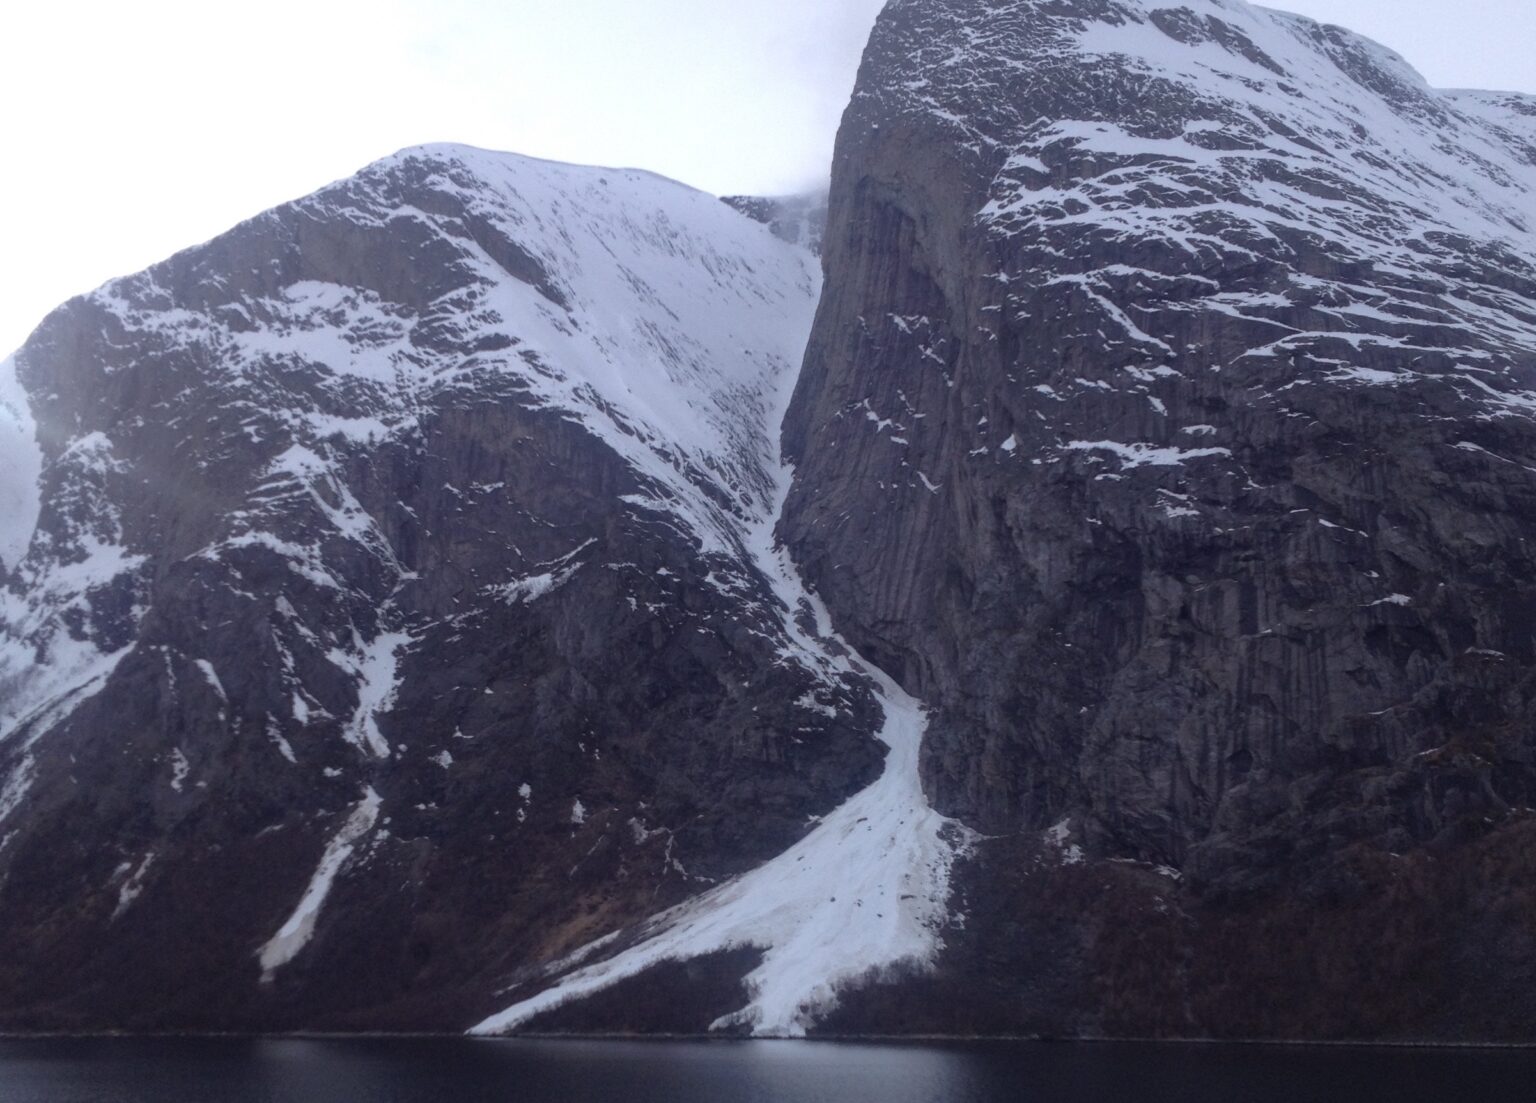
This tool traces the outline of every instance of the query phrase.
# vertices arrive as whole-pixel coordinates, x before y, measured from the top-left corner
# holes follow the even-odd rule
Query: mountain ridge
[[[1528,1040],[1536,751],[1532,749],[1536,362],[1536,97],[1431,90],[1397,55],[1340,29],[1230,0],[894,0],[878,20],[838,142],[830,198],[718,199],[640,171],[566,166],[450,145],[412,147],[56,311],[8,365],[30,400],[0,370],[0,447],[20,456],[0,506],[27,511],[29,418],[41,447],[38,524],[24,557],[0,544],[0,928],[7,931],[0,1024],[19,1029],[419,1030],[1128,1036],[1390,1040]]]

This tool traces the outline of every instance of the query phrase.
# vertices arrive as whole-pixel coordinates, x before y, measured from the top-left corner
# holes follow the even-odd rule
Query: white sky
[[[720,194],[797,191],[821,182],[867,30],[883,0],[262,0],[56,0],[52,3],[5,3],[0,21],[0,356],[19,344],[44,313],[67,297],[219,233],[241,219],[339,178],[400,147],[427,141],[458,141],[563,160],[648,168]],[[1536,2],[1520,0],[1280,0],[1278,5],[1351,27],[1400,51],[1438,86],[1536,90]]]

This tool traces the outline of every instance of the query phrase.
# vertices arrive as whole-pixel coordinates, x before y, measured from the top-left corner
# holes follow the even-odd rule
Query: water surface
[[[899,1044],[814,1043],[406,1040],[0,1040],[0,1099],[7,1103],[620,1103],[1351,1103],[1528,1103],[1536,1097],[1536,1052],[1011,1043]]]

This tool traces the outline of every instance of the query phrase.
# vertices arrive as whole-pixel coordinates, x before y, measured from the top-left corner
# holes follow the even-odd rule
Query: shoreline
[[[1046,1046],[1097,1046],[1399,1050],[1497,1051],[1536,1051],[1536,1042],[1467,1042],[1424,1040],[1352,1040],[1080,1037],[1021,1035],[870,1034],[813,1035],[802,1037],[745,1037],[702,1034],[548,1034],[530,1033],[507,1036],[487,1036],[464,1033],[414,1032],[348,1032],[298,1031],[267,1033],[227,1032],[0,1032],[0,1043],[35,1041],[323,1041],[335,1042],[412,1041],[461,1041],[479,1044],[515,1044],[521,1042],[593,1042],[653,1044],[687,1042],[726,1045],[755,1043],[900,1046],[913,1045],[1016,1044]]]

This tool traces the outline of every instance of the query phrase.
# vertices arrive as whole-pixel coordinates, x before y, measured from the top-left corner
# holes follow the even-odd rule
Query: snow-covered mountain
[[[6,367],[7,528],[0,745],[4,768],[0,906],[10,935],[8,1023],[153,1025],[467,1025],[500,1009],[492,995],[517,975],[710,887],[801,841],[806,825],[882,774],[881,701],[901,700],[907,755],[908,832],[938,830],[920,816],[913,707],[832,641],[771,534],[788,479],[775,440],[820,287],[814,259],[712,198],[646,173],[569,167],[454,146],[403,151],[343,183],[60,308]],[[874,878],[900,876],[910,859],[894,855]],[[927,933],[892,930],[903,955]],[[792,1018],[800,991],[779,995]]]
[[[716,199],[639,171],[571,167],[450,146],[413,149],[57,310],[0,372],[0,1025],[12,1028],[1008,1032],[1207,1036],[1529,1039],[1529,917],[1536,916],[1536,678],[1536,97],[1430,90],[1402,59],[1346,31],[1232,0],[892,0],[877,24],[838,143],[830,198]]]

